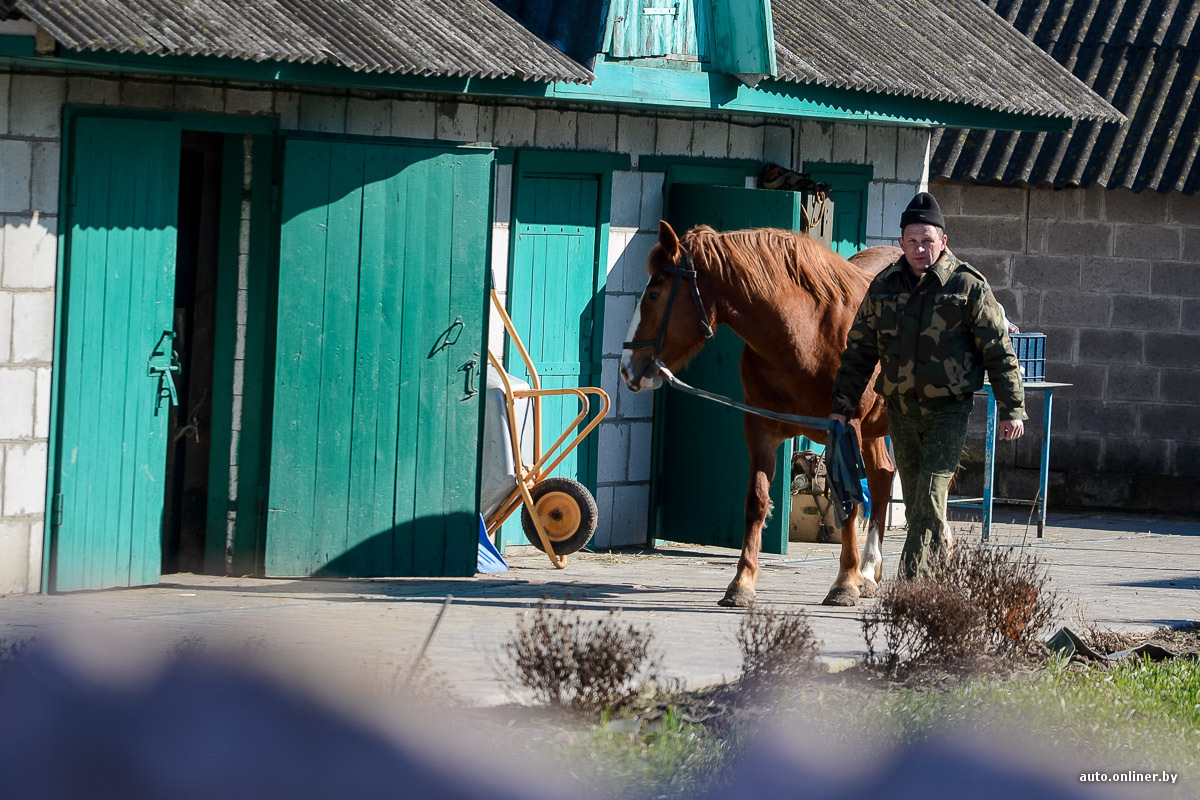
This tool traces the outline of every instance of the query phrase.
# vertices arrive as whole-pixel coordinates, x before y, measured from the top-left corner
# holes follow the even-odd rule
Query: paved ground
[[[426,654],[441,685],[463,700],[479,704],[503,703],[507,696],[495,678],[493,663],[517,620],[541,598],[570,598],[587,614],[618,607],[626,619],[651,626],[664,655],[663,675],[680,686],[696,687],[737,676],[741,657],[734,636],[742,614],[715,605],[733,574],[736,551],[671,544],[649,553],[578,554],[559,572],[541,554],[512,556],[510,572],[470,579],[332,580],[231,579],[169,574],[158,587],[50,596],[0,597],[0,641],[31,637],[57,643],[82,661],[124,672],[189,643],[259,650],[317,679],[385,692],[402,684],[448,595],[453,596]],[[993,543],[1031,545],[1048,565],[1053,585],[1095,623],[1125,631],[1200,621],[1200,522],[1105,515],[1052,514],[1044,540],[1038,540],[1019,523],[994,526]],[[832,545],[792,544],[789,555],[765,557],[758,601],[782,608],[808,610],[827,658],[855,658],[866,652],[856,610],[819,606],[835,574],[837,553]],[[898,531],[885,540],[886,569],[894,572],[901,541]],[[955,523],[960,539],[978,538],[978,526]]]

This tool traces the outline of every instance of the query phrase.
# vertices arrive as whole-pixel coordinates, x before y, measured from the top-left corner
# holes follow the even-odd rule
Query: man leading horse
[[[877,365],[881,368],[873,389],[885,399],[888,427],[905,502],[908,531],[901,557],[900,575],[915,577],[929,560],[952,545],[946,511],[948,489],[964,446],[974,393],[982,388],[986,371],[996,399],[1000,439],[1015,440],[1024,433],[1024,396],[1018,361],[1011,344],[1004,315],[984,275],[949,251],[944,218],[936,199],[926,191],[917,194],[902,214],[900,244],[903,256],[873,279],[852,324],[834,383],[831,419],[843,424],[860,414],[859,404]]]

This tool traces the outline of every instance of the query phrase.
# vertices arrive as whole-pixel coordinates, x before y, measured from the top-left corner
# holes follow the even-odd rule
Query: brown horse
[[[776,229],[757,229],[720,233],[705,225],[694,227],[681,242],[670,225],[661,221],[658,242],[647,259],[649,280],[635,313],[621,363],[621,376],[632,392],[658,388],[663,381],[654,354],[674,373],[696,355],[718,324],[728,324],[746,343],[739,366],[745,402],[753,406],[789,414],[824,417],[830,413],[833,383],[854,315],[874,273],[900,257],[898,247],[870,247],[848,261],[807,235]],[[856,542],[857,509],[843,528],[839,574],[823,603],[830,605],[854,605],[860,596],[873,597],[882,574],[881,546],[894,469],[885,447],[886,417],[883,400],[869,388],[852,422],[860,437],[872,501],[872,514],[861,561]],[[744,414],[744,428],[751,467],[745,510],[746,527],[736,575],[719,604],[726,606],[748,606],[755,598],[762,527],[771,509],[769,492],[779,445],[787,438],[802,434],[823,443],[827,432]]]

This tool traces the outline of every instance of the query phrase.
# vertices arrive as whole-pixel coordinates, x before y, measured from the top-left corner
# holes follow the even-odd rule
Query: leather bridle
[[[691,295],[696,306],[700,323],[703,329],[705,338],[712,338],[714,332],[707,319],[707,315],[698,289],[697,273],[690,255],[686,248],[683,248],[684,262],[682,266],[671,264],[664,268],[664,271],[674,274],[674,278],[660,326],[654,339],[629,341],[623,343],[623,348],[631,350],[652,347],[656,360],[662,353],[662,345],[680,284],[685,278],[690,282]]]

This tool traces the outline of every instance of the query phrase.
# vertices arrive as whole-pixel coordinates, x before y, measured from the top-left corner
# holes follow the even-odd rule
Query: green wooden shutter
[[[60,591],[153,584],[160,578],[166,430],[169,399],[160,398],[160,378],[147,372],[150,366],[164,367],[170,363],[173,310],[178,202],[180,131],[174,124],[141,120],[78,118],[73,128],[69,169],[61,358],[56,368],[59,408],[53,519],[51,589]]]
[[[478,437],[492,151],[363,144],[297,139],[287,142],[285,155],[272,446],[265,571],[274,575],[469,575],[474,573],[477,542]]]
[[[666,388],[659,389],[655,417],[655,454],[651,530],[655,539],[740,548],[745,530],[745,499],[749,478],[749,460],[743,430],[742,413],[706,400]],[[759,226],[793,228],[799,223],[799,193],[724,187],[672,182],[668,196],[667,218],[680,234],[701,222],[725,231]],[[704,348],[680,373],[680,378],[690,384],[742,401],[743,395],[738,368],[745,342],[727,327],[722,325]],[[791,445],[790,439],[780,447],[770,495],[775,510],[762,529],[761,552],[782,553],[787,552]]]

